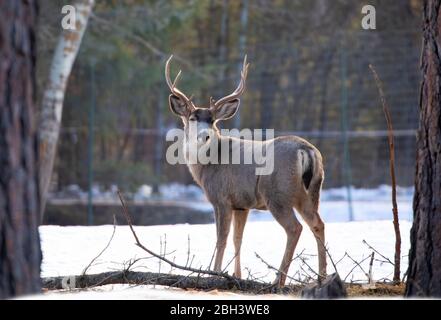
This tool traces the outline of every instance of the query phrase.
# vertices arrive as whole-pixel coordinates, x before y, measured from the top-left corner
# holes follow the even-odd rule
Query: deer
[[[190,148],[185,146],[190,143],[188,138],[191,125],[196,128],[197,148],[209,145],[215,141],[226,142],[229,147],[226,152],[233,152],[232,142],[238,142],[241,150],[247,152],[251,144],[271,145],[273,149],[274,165],[272,173],[265,175],[255,175],[256,164],[192,163],[186,162],[194,181],[200,186],[208,200],[213,206],[217,237],[215,249],[214,271],[222,272],[222,262],[230,230],[233,224],[234,260],[234,277],[241,278],[241,264],[240,255],[244,229],[250,209],[269,210],[274,218],[286,232],[286,245],[283,257],[274,282],[279,287],[284,286],[289,268],[291,264],[295,249],[303,229],[295,214],[294,209],[298,212],[315,237],[317,244],[319,272],[320,277],[326,277],[326,266],[325,227],[319,213],[320,194],[324,177],[323,160],[320,152],[316,147],[304,139],[295,135],[280,136],[273,139],[258,141],[248,140],[230,136],[222,135],[218,127],[218,122],[230,119],[237,113],[242,95],[245,91],[246,81],[249,65],[245,56],[238,86],[232,93],[217,100],[210,97],[208,105],[199,107],[194,104],[192,97],[187,97],[177,86],[181,71],[176,76],[173,82],[170,76],[170,66],[173,55],[165,63],[165,79],[170,90],[169,107],[174,114],[180,117],[183,123],[185,139],[183,140],[187,160]]]

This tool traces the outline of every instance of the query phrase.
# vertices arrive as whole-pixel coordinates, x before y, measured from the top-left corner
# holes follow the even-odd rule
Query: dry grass
[[[405,287],[405,283],[401,283],[397,285],[384,283],[376,283],[374,288],[369,288],[362,286],[364,285],[354,284],[348,284],[347,289],[348,297],[395,297],[404,296]]]

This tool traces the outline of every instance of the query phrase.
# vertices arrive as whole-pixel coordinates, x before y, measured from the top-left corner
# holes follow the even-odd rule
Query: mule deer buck
[[[248,68],[245,55],[239,84],[234,92],[216,101],[211,98],[208,107],[197,107],[177,86],[180,70],[173,82],[170,77],[170,68],[171,56],[165,64],[165,78],[170,89],[169,104],[171,111],[182,119],[184,126],[184,145],[186,160],[188,157],[189,129],[191,125],[196,126],[197,147],[202,147],[217,142],[227,142],[229,153],[233,152],[232,142],[238,142],[241,150],[247,152],[253,143],[273,147],[274,164],[272,173],[267,175],[255,175],[256,164],[187,163],[193,178],[202,189],[214,208],[217,234],[216,252],[214,270],[221,271],[223,257],[231,225],[233,221],[235,256],[234,276],[241,278],[240,253],[245,223],[250,209],[269,210],[277,221],[285,230],[287,237],[286,247],[275,283],[282,287],[285,283],[286,277],[302,228],[294,213],[294,207],[312,231],[317,241],[319,269],[320,275],[326,276],[326,256],[324,224],[319,215],[319,200],[324,174],[321,153],[311,144],[298,136],[283,136],[264,141],[245,140],[234,137],[222,135],[216,124],[220,121],[232,118],[238,110],[240,98],[244,91]]]

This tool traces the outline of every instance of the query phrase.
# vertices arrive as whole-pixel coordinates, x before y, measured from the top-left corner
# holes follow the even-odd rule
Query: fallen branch
[[[239,280],[225,272],[219,272],[208,270],[203,270],[190,267],[184,266],[179,265],[163,256],[152,251],[143,245],[140,241],[133,227],[130,215],[129,216],[128,210],[122,195],[120,191],[118,191],[118,195],[120,199],[123,209],[123,213],[136,242],[135,244],[142,249],[151,255],[165,262],[171,266],[178,269],[195,273],[221,277],[225,278],[229,280]]]
[[[206,277],[178,275],[158,273],[146,272],[124,271],[113,271],[97,274],[91,274],[69,277],[74,279],[74,285],[70,283],[71,287],[80,288],[87,288],[111,284],[132,284],[147,285],[152,284],[186,289],[209,290],[237,290],[243,292],[256,293],[260,293],[264,294],[273,292],[274,288],[269,288],[270,284],[250,280],[234,279],[230,279],[217,277]],[[64,289],[63,284],[65,277],[49,277],[42,279],[43,288],[50,290],[57,290]],[[300,286],[283,287],[284,292],[294,293],[300,291]]]

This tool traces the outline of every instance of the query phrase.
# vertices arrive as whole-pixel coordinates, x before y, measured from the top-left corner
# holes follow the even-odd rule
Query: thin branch
[[[345,282],[349,275],[351,275],[354,269],[358,267],[360,268],[365,275],[369,278],[368,274],[365,271],[360,264],[367,260],[370,256],[368,256],[360,261],[361,262],[358,262],[354,259],[348,254],[346,252],[346,256],[352,260],[355,264],[355,265],[346,276],[343,281]]]
[[[185,266],[187,267],[189,262],[190,254],[190,237],[188,233],[188,238],[187,245],[188,243],[187,254],[187,258]]]
[[[394,139],[392,122],[390,113],[383,89],[382,83],[374,67],[370,63],[369,67],[371,70],[378,88],[387,124],[388,132],[388,136],[390,159],[390,171],[392,186],[392,202],[393,222],[396,240],[395,243],[394,271],[394,275],[393,280],[398,283],[400,281],[401,237],[399,222],[398,210],[396,192],[395,160]]]
[[[163,256],[152,251],[143,245],[140,241],[133,227],[130,215],[129,216],[128,210],[122,195],[118,189],[118,195],[122,204],[123,212],[129,227],[135,239],[136,245],[151,255],[157,258],[178,269],[182,270],[196,273],[200,274],[204,274],[213,276],[217,276],[225,278],[229,280],[237,280],[236,278],[226,273],[218,272],[214,271],[197,269],[189,267],[181,266],[170,260],[164,257]]]
[[[85,275],[87,271],[98,258],[107,250],[111,243],[114,237],[116,229],[116,218],[114,214],[113,216],[113,231],[111,236],[108,242],[101,252],[94,258],[90,261],[90,262],[84,269],[82,273],[82,275]]]
[[[324,243],[317,237],[316,238],[321,244],[324,248],[326,252],[326,253],[329,257],[332,264],[336,273],[338,273],[338,271],[336,265],[333,260],[331,254],[330,254],[328,249]]]
[[[222,271],[222,272],[226,272],[227,269],[237,256],[238,254],[237,252],[230,260],[226,265]]]
[[[213,250],[213,251],[209,264],[207,268],[207,270],[211,269],[211,266],[213,262],[215,254],[217,249],[216,250],[216,245]]]
[[[370,248],[368,249],[370,249],[379,255],[384,259],[387,260],[384,262],[387,262],[394,266],[394,264],[390,259],[383,255],[378,251],[370,245],[368,244],[366,240],[361,241]]]
[[[290,276],[286,273],[273,266],[268,263],[256,252],[255,253],[256,257],[262,261],[268,268],[273,270],[281,274],[285,275],[288,279],[298,282],[298,280]]]
[[[368,279],[370,284],[373,284],[373,271],[372,273],[374,258],[375,252],[372,252],[369,266],[369,270],[368,275],[369,273],[369,279]]]

